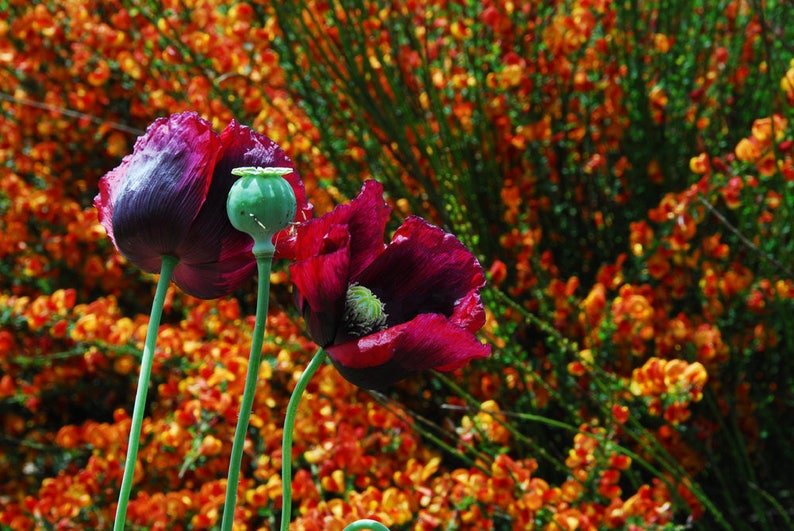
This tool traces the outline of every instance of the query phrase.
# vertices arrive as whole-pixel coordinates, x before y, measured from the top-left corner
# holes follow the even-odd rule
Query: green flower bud
[[[296,200],[292,187],[282,176],[292,172],[293,168],[277,167],[240,167],[232,170],[232,174],[240,177],[231,187],[227,201],[227,213],[232,224],[237,229],[250,235],[254,239],[253,254],[276,252],[272,240],[276,233],[287,228],[294,218],[296,211]]]

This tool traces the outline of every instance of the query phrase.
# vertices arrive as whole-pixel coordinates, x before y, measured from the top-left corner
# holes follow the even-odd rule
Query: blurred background
[[[423,374],[380,394],[356,390],[328,367],[319,373],[304,400],[295,434],[294,529],[340,529],[357,518],[376,518],[394,529],[780,529],[792,527],[794,357],[791,217],[794,210],[794,8],[788,0],[665,0],[435,1],[161,2],[0,2],[0,444],[0,529],[104,529],[111,526],[153,281],[114,251],[91,206],[99,178],[119,163],[154,118],[186,110],[198,112],[220,130],[233,118],[272,138],[294,159],[318,215],[355,196],[366,178],[382,181],[395,212],[391,227],[415,213],[453,233],[473,250],[490,276],[483,294],[489,317],[481,338],[494,346],[494,355],[452,375]],[[160,333],[138,477],[128,513],[131,529],[213,529],[219,522],[227,463],[250,343],[254,285],[223,301],[197,301],[172,288]],[[315,350],[292,306],[285,263],[275,270],[268,334],[236,517],[241,529],[271,529],[280,519],[280,440],[284,409],[297,377]]]

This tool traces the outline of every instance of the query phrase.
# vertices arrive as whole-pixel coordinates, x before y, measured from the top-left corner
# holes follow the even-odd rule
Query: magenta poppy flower
[[[179,259],[172,279],[186,293],[204,299],[225,296],[239,287],[255,273],[256,267],[252,253],[253,239],[232,226],[226,212],[227,194],[237,178],[231,172],[233,168],[248,166],[273,167],[294,167],[292,162],[272,140],[233,120],[219,135],[212,130],[211,124],[191,111],[157,119],[136,142],[133,152],[101,179],[94,203],[98,210],[100,220],[117,249],[133,263],[145,271],[155,273],[160,271],[162,255],[170,255]],[[311,216],[311,207],[307,202],[303,185],[295,171],[284,176],[294,190],[298,206],[297,220],[302,221]],[[280,247],[290,248],[287,232],[276,235],[276,256],[280,255]]]
[[[415,372],[428,369],[450,371],[462,367],[471,359],[489,356],[491,349],[474,336],[485,322],[485,312],[478,293],[486,281],[478,260],[458,239],[418,217],[408,217],[398,229],[388,245],[384,245],[384,231],[390,211],[382,196],[382,186],[374,181],[367,181],[358,197],[322,217],[299,225],[294,243],[296,260],[289,268],[297,302],[313,338],[323,348],[342,375],[356,386],[369,389],[383,388]]]

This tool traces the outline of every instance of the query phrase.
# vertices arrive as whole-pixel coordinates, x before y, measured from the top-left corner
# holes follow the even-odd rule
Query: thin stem
[[[299,379],[288,403],[283,431],[282,456],[282,488],[283,494],[281,531],[288,531],[291,518],[292,492],[291,493],[292,463],[292,442],[296,416],[299,403],[309,381],[323,363],[327,355],[321,347],[314,356]]]
[[[412,426],[420,435],[437,445],[444,451],[456,457],[471,467],[479,470],[486,475],[490,470],[484,466],[481,461],[491,462],[493,458],[478,450],[471,444],[461,441],[454,441],[462,446],[464,451],[460,451],[451,444],[443,440],[442,437],[451,435],[432,421],[412,411],[408,412],[400,408],[390,406],[390,399],[381,393],[374,391],[369,391],[370,395],[384,408],[409,424],[414,420],[419,424],[427,426],[427,430],[423,429],[416,424]],[[477,459],[472,458],[468,454],[476,455]],[[437,431],[441,436],[435,434],[431,430]]]
[[[741,241],[741,243],[757,254],[762,258],[773,265],[775,268],[789,276],[794,276],[794,271],[779,261],[773,256],[765,252],[761,249],[746,236],[736,227],[720,212],[708,201],[702,196],[698,196],[699,203],[706,207],[712,215],[714,215],[719,221],[725,227]]]
[[[128,447],[114,525],[114,531],[123,531],[126,521],[126,513],[133,482],[145,405],[151,373],[156,340],[163,309],[166,294],[174,269],[178,262],[178,258],[166,255],[162,257],[161,271],[152,305],[142,358],[131,423]]]
[[[143,135],[146,131],[117,122],[103,120],[101,117],[77,111],[63,107],[56,106],[25,98],[21,98],[5,92],[0,92],[0,100],[3,100],[44,110],[79,120],[88,120],[93,123],[98,125],[115,129],[133,135],[139,136]]]
[[[241,400],[240,410],[233,443],[227,480],[226,494],[221,527],[222,531],[230,531],[233,526],[242,456],[252,409],[261,359],[268,309],[270,286],[270,276],[273,257],[271,253],[256,253],[256,258],[258,270],[258,283],[257,304],[254,328],[243,396]]]

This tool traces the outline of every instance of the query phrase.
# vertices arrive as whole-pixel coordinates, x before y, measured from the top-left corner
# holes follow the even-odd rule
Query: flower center
[[[349,286],[347,291],[345,308],[343,319],[347,332],[358,337],[368,335],[385,328],[388,315],[385,311],[385,304],[367,288],[354,283]]]

